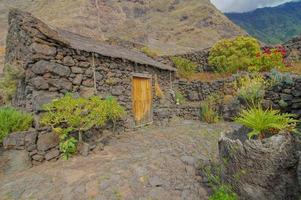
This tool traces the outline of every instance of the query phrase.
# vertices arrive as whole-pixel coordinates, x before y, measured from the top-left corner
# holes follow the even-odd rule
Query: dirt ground
[[[61,160],[54,163],[50,162],[20,172],[0,175],[0,199],[11,200],[33,200],[37,199],[42,200],[75,200],[79,199],[114,200],[199,200],[208,198],[208,193],[202,183],[201,177],[196,175],[196,168],[200,160],[207,159],[217,154],[217,142],[221,132],[229,129],[234,125],[230,123],[222,123],[210,125],[194,121],[178,121],[170,124],[166,127],[148,127],[129,133],[122,134],[108,144],[103,151],[87,156],[89,157],[75,156],[67,161]]]

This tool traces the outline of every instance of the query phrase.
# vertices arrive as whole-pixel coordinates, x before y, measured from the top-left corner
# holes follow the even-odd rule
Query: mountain
[[[269,44],[277,44],[282,43],[288,40],[297,35],[301,34],[301,1],[286,3],[276,7],[269,7],[257,9],[256,10],[244,13],[226,13],[225,15],[235,23],[247,31],[251,35],[257,38],[263,42]]]
[[[7,29],[7,14],[10,7],[15,7],[33,13],[33,15],[41,19],[48,24],[84,35],[95,38],[99,40],[109,40],[112,38],[116,38],[146,45],[162,54],[170,54],[183,53],[195,49],[196,50],[209,47],[214,43],[222,38],[232,37],[237,35],[246,34],[243,30],[237,26],[232,22],[212,5],[209,0],[54,0],[50,1],[46,0],[0,0],[0,39],[0,43],[4,46],[5,36]]]

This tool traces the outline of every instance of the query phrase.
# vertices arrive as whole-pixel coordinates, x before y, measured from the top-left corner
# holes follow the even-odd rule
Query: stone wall
[[[301,119],[301,76],[290,76],[286,78],[290,79],[288,80],[282,80],[280,81],[274,86],[267,91],[266,92],[265,101],[264,103],[268,106],[270,106],[276,109],[280,109],[284,112],[296,114],[299,119]]]
[[[206,49],[198,51],[192,52],[191,52],[183,54],[175,55],[173,56],[184,58],[189,60],[197,64],[197,70],[195,71],[199,72],[208,71],[212,71],[212,67],[210,67],[208,63],[209,51],[211,49]],[[163,59],[164,62],[164,59],[166,63],[172,64],[171,57],[174,57],[172,56],[163,56],[161,60]]]
[[[301,36],[297,37],[296,37],[285,43],[283,45],[287,50],[288,55],[288,59],[291,61],[297,61],[297,62],[301,61]]]
[[[225,94],[227,94],[232,93],[232,89],[233,89],[230,84],[235,80],[235,76],[232,76],[227,78],[215,80],[211,82],[196,81],[176,80],[174,84],[177,89],[183,94],[186,99],[193,102],[194,101],[202,101],[206,99],[209,95],[217,92],[221,92]]]

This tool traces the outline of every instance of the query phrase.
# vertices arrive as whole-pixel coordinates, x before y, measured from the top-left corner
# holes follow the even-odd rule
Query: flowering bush
[[[279,46],[275,48],[265,48],[260,52],[257,53],[254,62],[254,67],[253,71],[269,71],[275,68],[277,69],[281,69],[285,67],[286,65],[285,59],[284,59],[286,55],[286,49],[281,46]]]

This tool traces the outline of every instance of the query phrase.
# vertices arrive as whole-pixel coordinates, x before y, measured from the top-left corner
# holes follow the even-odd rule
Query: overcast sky
[[[243,12],[253,10],[257,8],[271,6],[276,6],[283,3],[292,1],[294,0],[211,0],[212,3],[219,9],[224,12]]]

